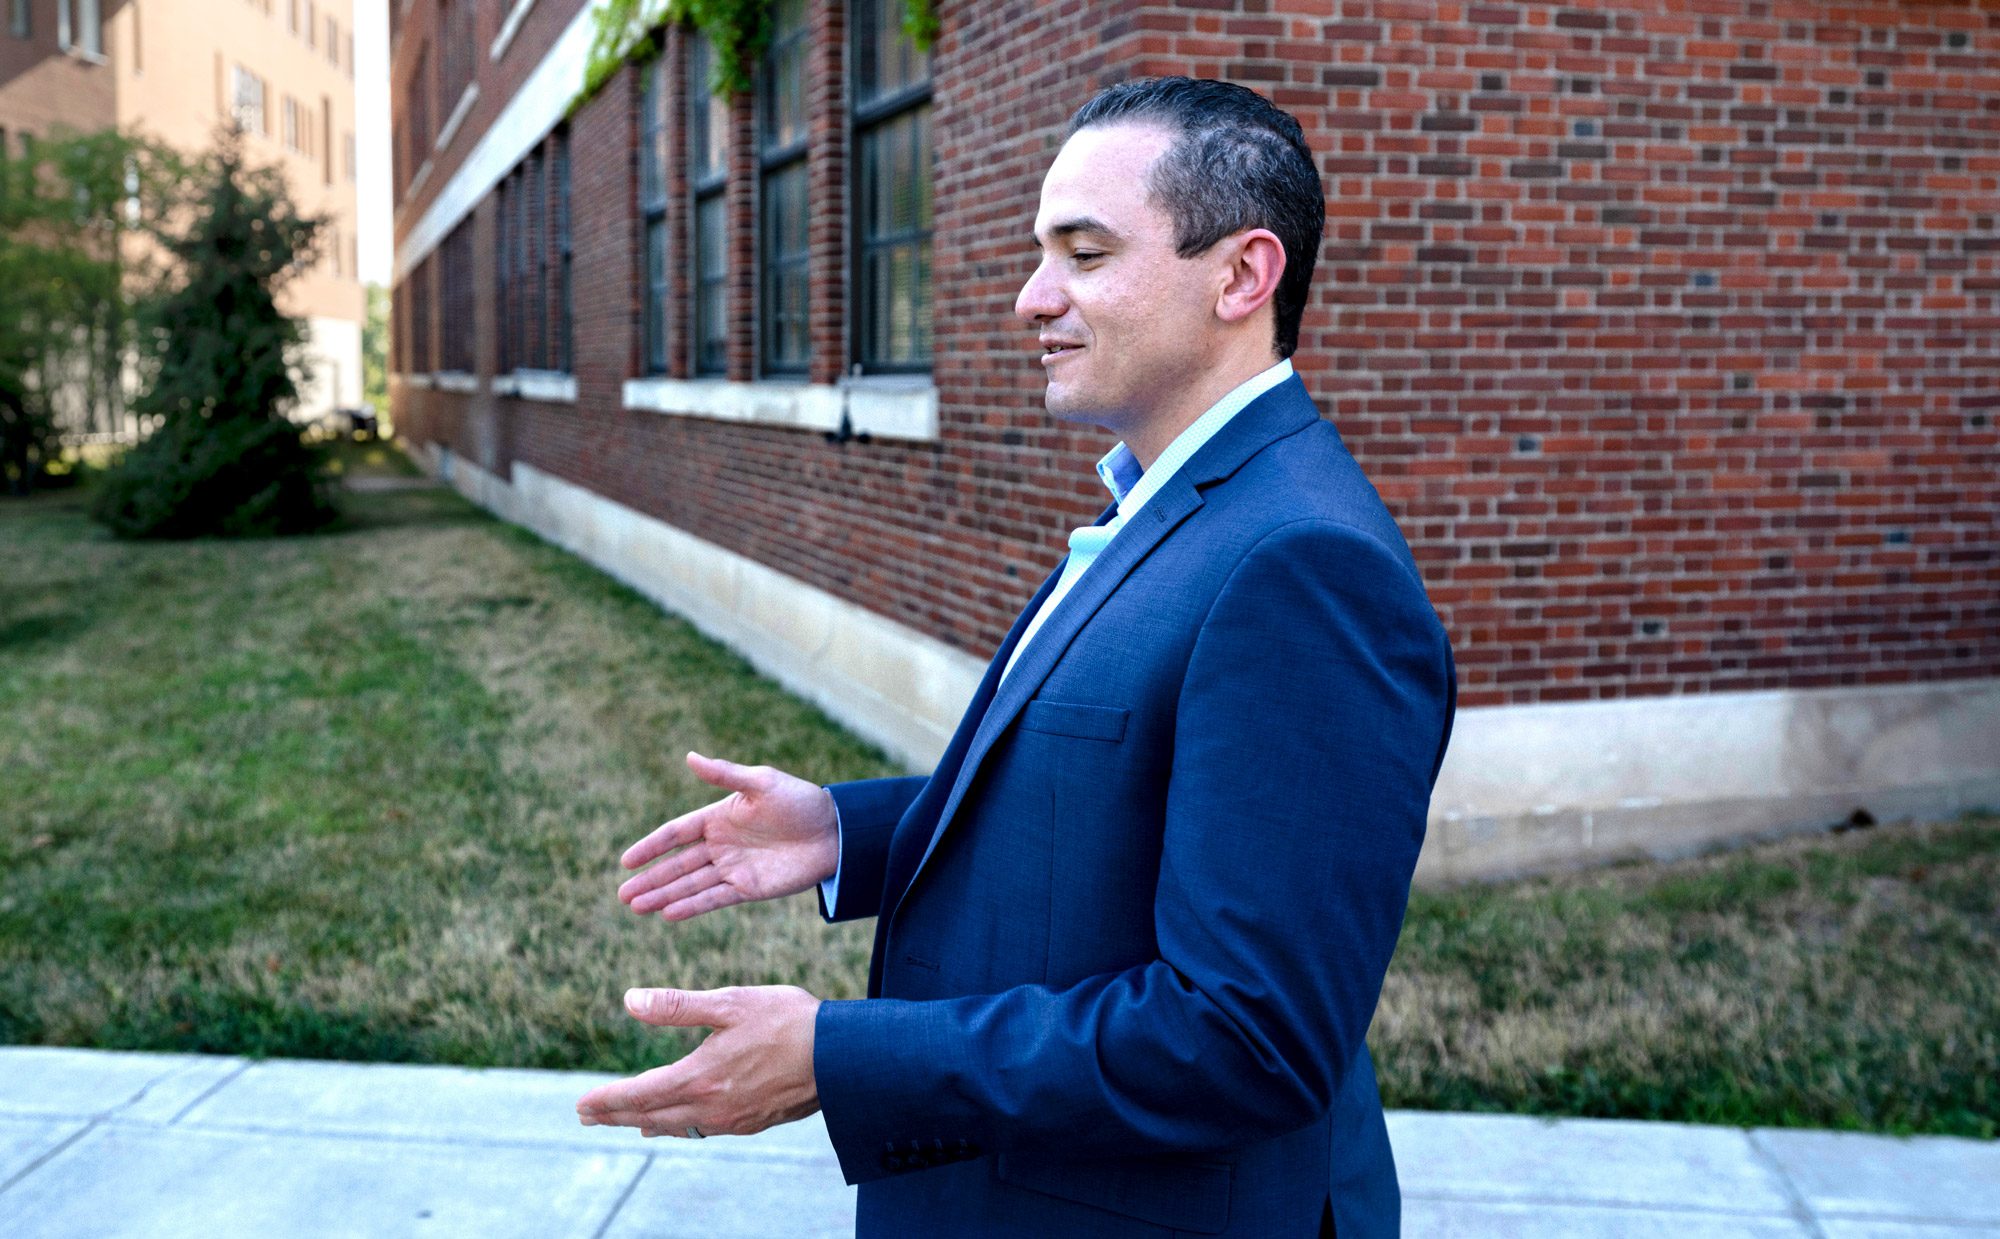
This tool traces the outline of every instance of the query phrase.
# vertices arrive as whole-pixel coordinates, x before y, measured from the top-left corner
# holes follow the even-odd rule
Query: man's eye
[[[1072,256],[1077,262],[1088,262],[1104,257],[1103,253],[1094,251],[1075,251]]]

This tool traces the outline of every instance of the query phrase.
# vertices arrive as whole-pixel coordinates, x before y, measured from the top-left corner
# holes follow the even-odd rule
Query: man
[[[733,794],[664,826],[624,854],[628,868],[666,857],[620,889],[634,910],[675,920],[819,885],[828,919],[878,916],[868,1000],[823,1003],[793,987],[631,992],[632,1014],[653,1023],[717,1029],[683,1061],[591,1092],[578,1103],[585,1120],[682,1137],[751,1132],[821,1110],[848,1181],[858,1183],[860,1236],[1395,1236],[1400,1198],[1365,1036],[1400,925],[1455,701],[1452,655],[1397,526],[1290,369],[1324,220],[1321,184],[1297,122],[1247,89],[1215,82],[1163,79],[1111,88],[1082,108],[1046,178],[1033,233],[1042,257],[1016,308],[1039,332],[1049,411],[1122,436],[1098,468],[1114,500],[1012,626],[934,775],[817,787],[776,771],[689,756],[696,774]]]

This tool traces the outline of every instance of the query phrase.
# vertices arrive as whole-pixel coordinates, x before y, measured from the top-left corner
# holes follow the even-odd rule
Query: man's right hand
[[[668,921],[680,921],[733,904],[782,897],[806,890],[835,874],[839,857],[838,827],[832,797],[826,789],[769,767],[747,767],[689,752],[687,762],[699,779],[732,792],[725,798],[671,820],[629,848],[620,859],[625,868],[638,869],[678,848],[682,849],[620,886],[619,898],[640,914],[658,913]]]

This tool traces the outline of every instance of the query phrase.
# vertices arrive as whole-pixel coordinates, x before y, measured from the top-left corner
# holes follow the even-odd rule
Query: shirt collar
[[[1284,359],[1234,388],[1181,432],[1160,455],[1149,469],[1144,469],[1122,441],[1096,463],[1098,475],[1118,505],[1117,520],[1121,522],[1133,516],[1203,445],[1254,400],[1294,374],[1290,359]]]

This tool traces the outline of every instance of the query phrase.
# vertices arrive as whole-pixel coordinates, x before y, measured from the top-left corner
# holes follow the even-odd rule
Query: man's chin
[[[1045,394],[1045,405],[1049,413],[1058,420],[1065,421],[1095,423],[1096,404],[1074,386],[1051,379],[1048,383]]]

